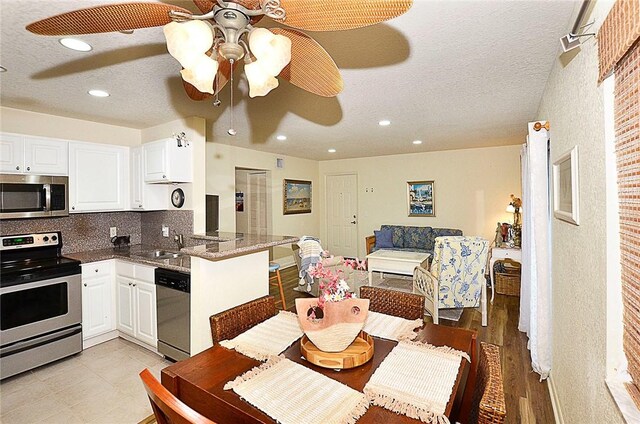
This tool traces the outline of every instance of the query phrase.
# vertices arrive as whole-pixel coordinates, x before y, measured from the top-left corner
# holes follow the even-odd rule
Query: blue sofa
[[[393,247],[388,249],[429,253],[433,256],[434,250],[435,238],[443,236],[463,236],[462,231],[457,229],[408,226],[394,225],[382,225],[380,230],[390,230],[392,233],[392,239]],[[367,254],[381,249],[376,247],[376,238],[375,235],[366,238],[366,242]]]

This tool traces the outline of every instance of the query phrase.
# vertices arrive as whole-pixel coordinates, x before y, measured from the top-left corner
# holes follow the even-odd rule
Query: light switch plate
[[[162,233],[163,237],[169,237],[169,227],[165,225],[162,225]]]
[[[115,237],[117,234],[117,227],[110,227],[110,237]]]

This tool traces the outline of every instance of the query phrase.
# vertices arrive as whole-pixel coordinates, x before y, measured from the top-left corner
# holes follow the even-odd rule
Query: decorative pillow
[[[383,231],[387,230],[392,232],[392,242],[394,248],[401,248],[405,247],[404,244],[404,235],[405,227],[398,225],[381,225],[381,230]]]
[[[374,234],[376,238],[375,243],[375,248],[393,248],[394,246],[392,240],[392,231],[388,230],[374,230]]]

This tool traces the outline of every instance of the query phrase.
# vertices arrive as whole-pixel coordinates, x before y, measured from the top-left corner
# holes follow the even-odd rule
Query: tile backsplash
[[[185,244],[190,242],[189,235],[193,234],[193,211],[178,211],[134,212],[122,212],[71,214],[67,217],[28,219],[13,219],[0,221],[0,235],[21,234],[54,231],[62,231],[63,253],[71,253],[113,247],[109,234],[109,227],[117,227],[117,236],[131,235],[131,244],[147,244],[167,249],[173,249],[177,247],[173,239],[174,231],[179,234],[184,234]],[[170,230],[170,238],[162,237],[162,224],[168,225]]]

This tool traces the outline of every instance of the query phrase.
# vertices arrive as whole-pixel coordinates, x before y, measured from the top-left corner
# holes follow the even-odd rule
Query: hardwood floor
[[[519,298],[497,294],[494,303],[488,305],[488,327],[481,327],[481,313],[475,309],[465,309],[459,322],[445,320],[441,320],[439,324],[476,330],[478,334],[478,340],[500,345],[505,396],[507,410],[506,423],[550,424],[555,422],[550,398],[546,381],[540,383],[538,374],[532,372],[530,355],[527,349],[527,337],[517,329],[519,314]],[[292,290],[298,283],[297,269],[295,266],[280,270],[287,305],[290,309],[295,303],[294,299],[307,296]],[[271,287],[271,294],[278,297],[277,288]],[[426,320],[432,319],[428,316]]]

